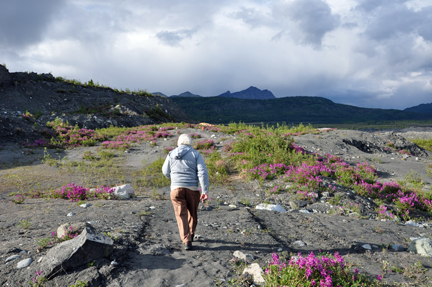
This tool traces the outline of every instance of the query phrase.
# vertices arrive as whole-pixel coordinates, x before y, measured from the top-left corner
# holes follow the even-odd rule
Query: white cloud
[[[425,102],[431,91],[432,57],[432,30],[428,28],[432,15],[432,3],[427,0],[406,1],[402,0],[227,0],[213,1],[191,0],[180,1],[168,0],[129,1],[97,0],[42,0],[37,3],[25,0],[12,2],[3,1],[0,6],[0,59],[13,71],[51,72],[55,75],[87,81],[91,79],[112,87],[159,91],[169,95],[188,91],[206,96],[214,96],[229,90],[233,92],[252,86],[270,90],[277,96],[325,96],[337,102],[352,103],[362,106],[390,108],[402,108]],[[28,16],[31,10],[39,12]]]

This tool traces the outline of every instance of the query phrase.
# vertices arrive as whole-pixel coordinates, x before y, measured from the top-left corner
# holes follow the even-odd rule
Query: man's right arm
[[[170,166],[170,159],[169,155],[167,156],[162,168],[162,172],[166,178],[170,179],[170,171],[171,173]]]

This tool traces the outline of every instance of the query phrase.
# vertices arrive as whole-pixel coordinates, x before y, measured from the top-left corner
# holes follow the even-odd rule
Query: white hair
[[[177,146],[183,145],[187,145],[191,146],[192,145],[192,141],[191,137],[187,134],[181,134],[179,138],[177,144],[179,145]]]

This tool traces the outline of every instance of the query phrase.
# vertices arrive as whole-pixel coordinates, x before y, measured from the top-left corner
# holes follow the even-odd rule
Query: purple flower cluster
[[[54,197],[57,198],[67,198],[71,200],[72,202],[75,201],[86,200],[87,198],[87,192],[90,190],[83,187],[75,185],[75,183],[72,183],[62,187],[60,191],[54,191]]]
[[[197,150],[205,150],[210,149],[213,145],[214,147],[214,141],[212,140],[203,140],[195,143],[194,148]]]
[[[403,149],[404,150],[399,150],[399,153],[403,155],[407,155],[414,156],[411,152],[408,151]]]
[[[196,133],[189,134],[190,137],[195,139],[200,138],[201,138],[201,135],[197,133]]]
[[[176,148],[172,147],[165,147],[166,154],[167,153],[168,153]]]
[[[15,203],[16,204],[22,204],[20,203],[24,202],[24,196],[20,194],[16,194],[13,198],[11,202]]]
[[[107,149],[128,149],[132,146],[131,145],[130,143],[125,141],[118,140],[116,141],[106,141],[102,142],[101,147]]]
[[[172,128],[170,127],[157,129],[153,126],[142,126],[135,129],[127,131],[121,134],[117,137],[115,141],[106,141],[102,143],[102,147],[106,148],[119,149],[126,149],[131,147],[131,143],[140,143],[146,141],[155,142],[159,138],[167,138],[173,136],[165,130]]]
[[[405,189],[396,182],[388,182],[382,183],[378,182],[370,183],[360,180],[360,182],[356,183],[354,188],[360,195],[374,199],[379,199],[385,202],[392,203],[396,204],[400,211],[406,213],[406,210],[420,209],[421,210],[430,211],[432,208],[432,202],[429,198],[424,195],[415,193],[414,191],[408,190]]]
[[[71,201],[75,201],[86,200],[89,196],[94,197],[105,199],[115,199],[115,196],[113,195],[114,189],[110,187],[106,186],[101,186],[91,191],[88,189],[81,186],[76,185],[75,183],[71,183],[62,187],[60,191],[54,191],[53,197],[58,198],[62,198],[66,199],[67,198],[71,200]]]
[[[290,168],[284,164],[278,163],[280,164],[262,164],[255,167],[249,170],[250,175],[251,174],[253,178],[258,178],[262,180],[271,179],[272,179],[277,175],[282,174],[287,170]]]
[[[115,195],[113,195],[114,190],[115,189],[108,186],[100,186],[100,187],[95,189],[93,192],[89,192],[89,195],[95,197],[103,199],[116,199]]]
[[[358,270],[354,269],[354,272],[351,272],[338,252],[335,252],[334,256],[326,256],[316,257],[312,251],[307,257],[303,257],[300,252],[297,257],[293,257],[289,260],[288,264],[281,262],[278,255],[275,252],[265,271],[264,277],[267,283],[273,284],[270,286],[300,286],[299,283],[308,283],[304,286],[321,287],[346,286],[377,286],[374,282],[358,274]]]

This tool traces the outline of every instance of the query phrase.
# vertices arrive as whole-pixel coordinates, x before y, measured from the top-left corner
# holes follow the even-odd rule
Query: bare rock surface
[[[90,200],[91,206],[83,208],[75,202],[57,199],[27,199],[21,204],[12,204],[8,192],[20,192],[19,180],[12,184],[13,175],[26,174],[26,178],[44,185],[57,187],[67,182],[86,183],[85,178],[64,172],[57,167],[41,163],[42,150],[35,150],[33,154],[25,155],[18,145],[8,142],[0,152],[1,161],[9,163],[0,165],[0,177],[4,183],[0,189],[0,286],[25,286],[34,278],[36,272],[50,270],[44,267],[47,259],[59,248],[56,244],[40,248],[41,239],[50,238],[60,225],[84,222],[113,241],[111,252],[90,260],[84,260],[67,268],[59,268],[45,274],[49,280],[44,286],[67,286],[75,284],[80,280],[92,286],[229,286],[228,281],[238,276],[233,266],[234,251],[253,256],[253,261],[263,268],[274,252],[281,254],[338,252],[361,272],[374,276],[381,274],[383,261],[403,272],[388,273],[385,279],[392,282],[409,283],[413,286],[430,286],[432,274],[432,258],[409,252],[408,247],[416,238],[432,238],[432,221],[426,216],[418,222],[422,227],[391,220],[382,221],[376,217],[376,206],[369,198],[364,198],[341,186],[335,185],[335,192],[344,204],[361,203],[360,214],[337,212],[329,201],[334,195],[317,194],[315,202],[300,202],[286,192],[270,196],[265,191],[273,185],[290,186],[278,179],[262,184],[256,181],[245,181],[233,174],[223,186],[212,186],[210,193],[211,200],[205,205],[200,204],[198,225],[192,251],[185,251],[180,240],[172,205],[168,198],[169,188],[144,188],[135,192],[136,197],[123,200]],[[428,191],[431,181],[424,167],[431,163],[431,154],[412,144],[400,134],[337,130],[320,134],[295,137],[295,142],[309,152],[336,154],[352,164],[367,161],[377,166],[380,181],[403,179],[411,170],[422,176]],[[118,155],[118,165],[125,169],[123,181],[127,183],[137,177],[134,173],[143,166],[165,156],[164,147],[175,147],[175,137],[165,140],[158,140],[157,146],[141,143]],[[199,133],[203,138],[215,140],[217,149],[221,150],[224,142],[234,137],[221,133],[185,128],[180,133]],[[81,160],[85,151],[95,152],[98,146],[56,152],[52,150],[49,154],[69,160]],[[265,203],[282,206],[287,212],[255,209],[256,205]],[[34,261],[27,268],[17,269],[17,263],[22,260]],[[399,147],[407,150],[415,155],[406,157],[398,152]],[[30,221],[30,226],[23,228],[22,220]],[[333,184],[330,178],[323,178],[324,184]],[[395,147],[387,150],[389,141]],[[21,257],[10,260],[17,255]]]

